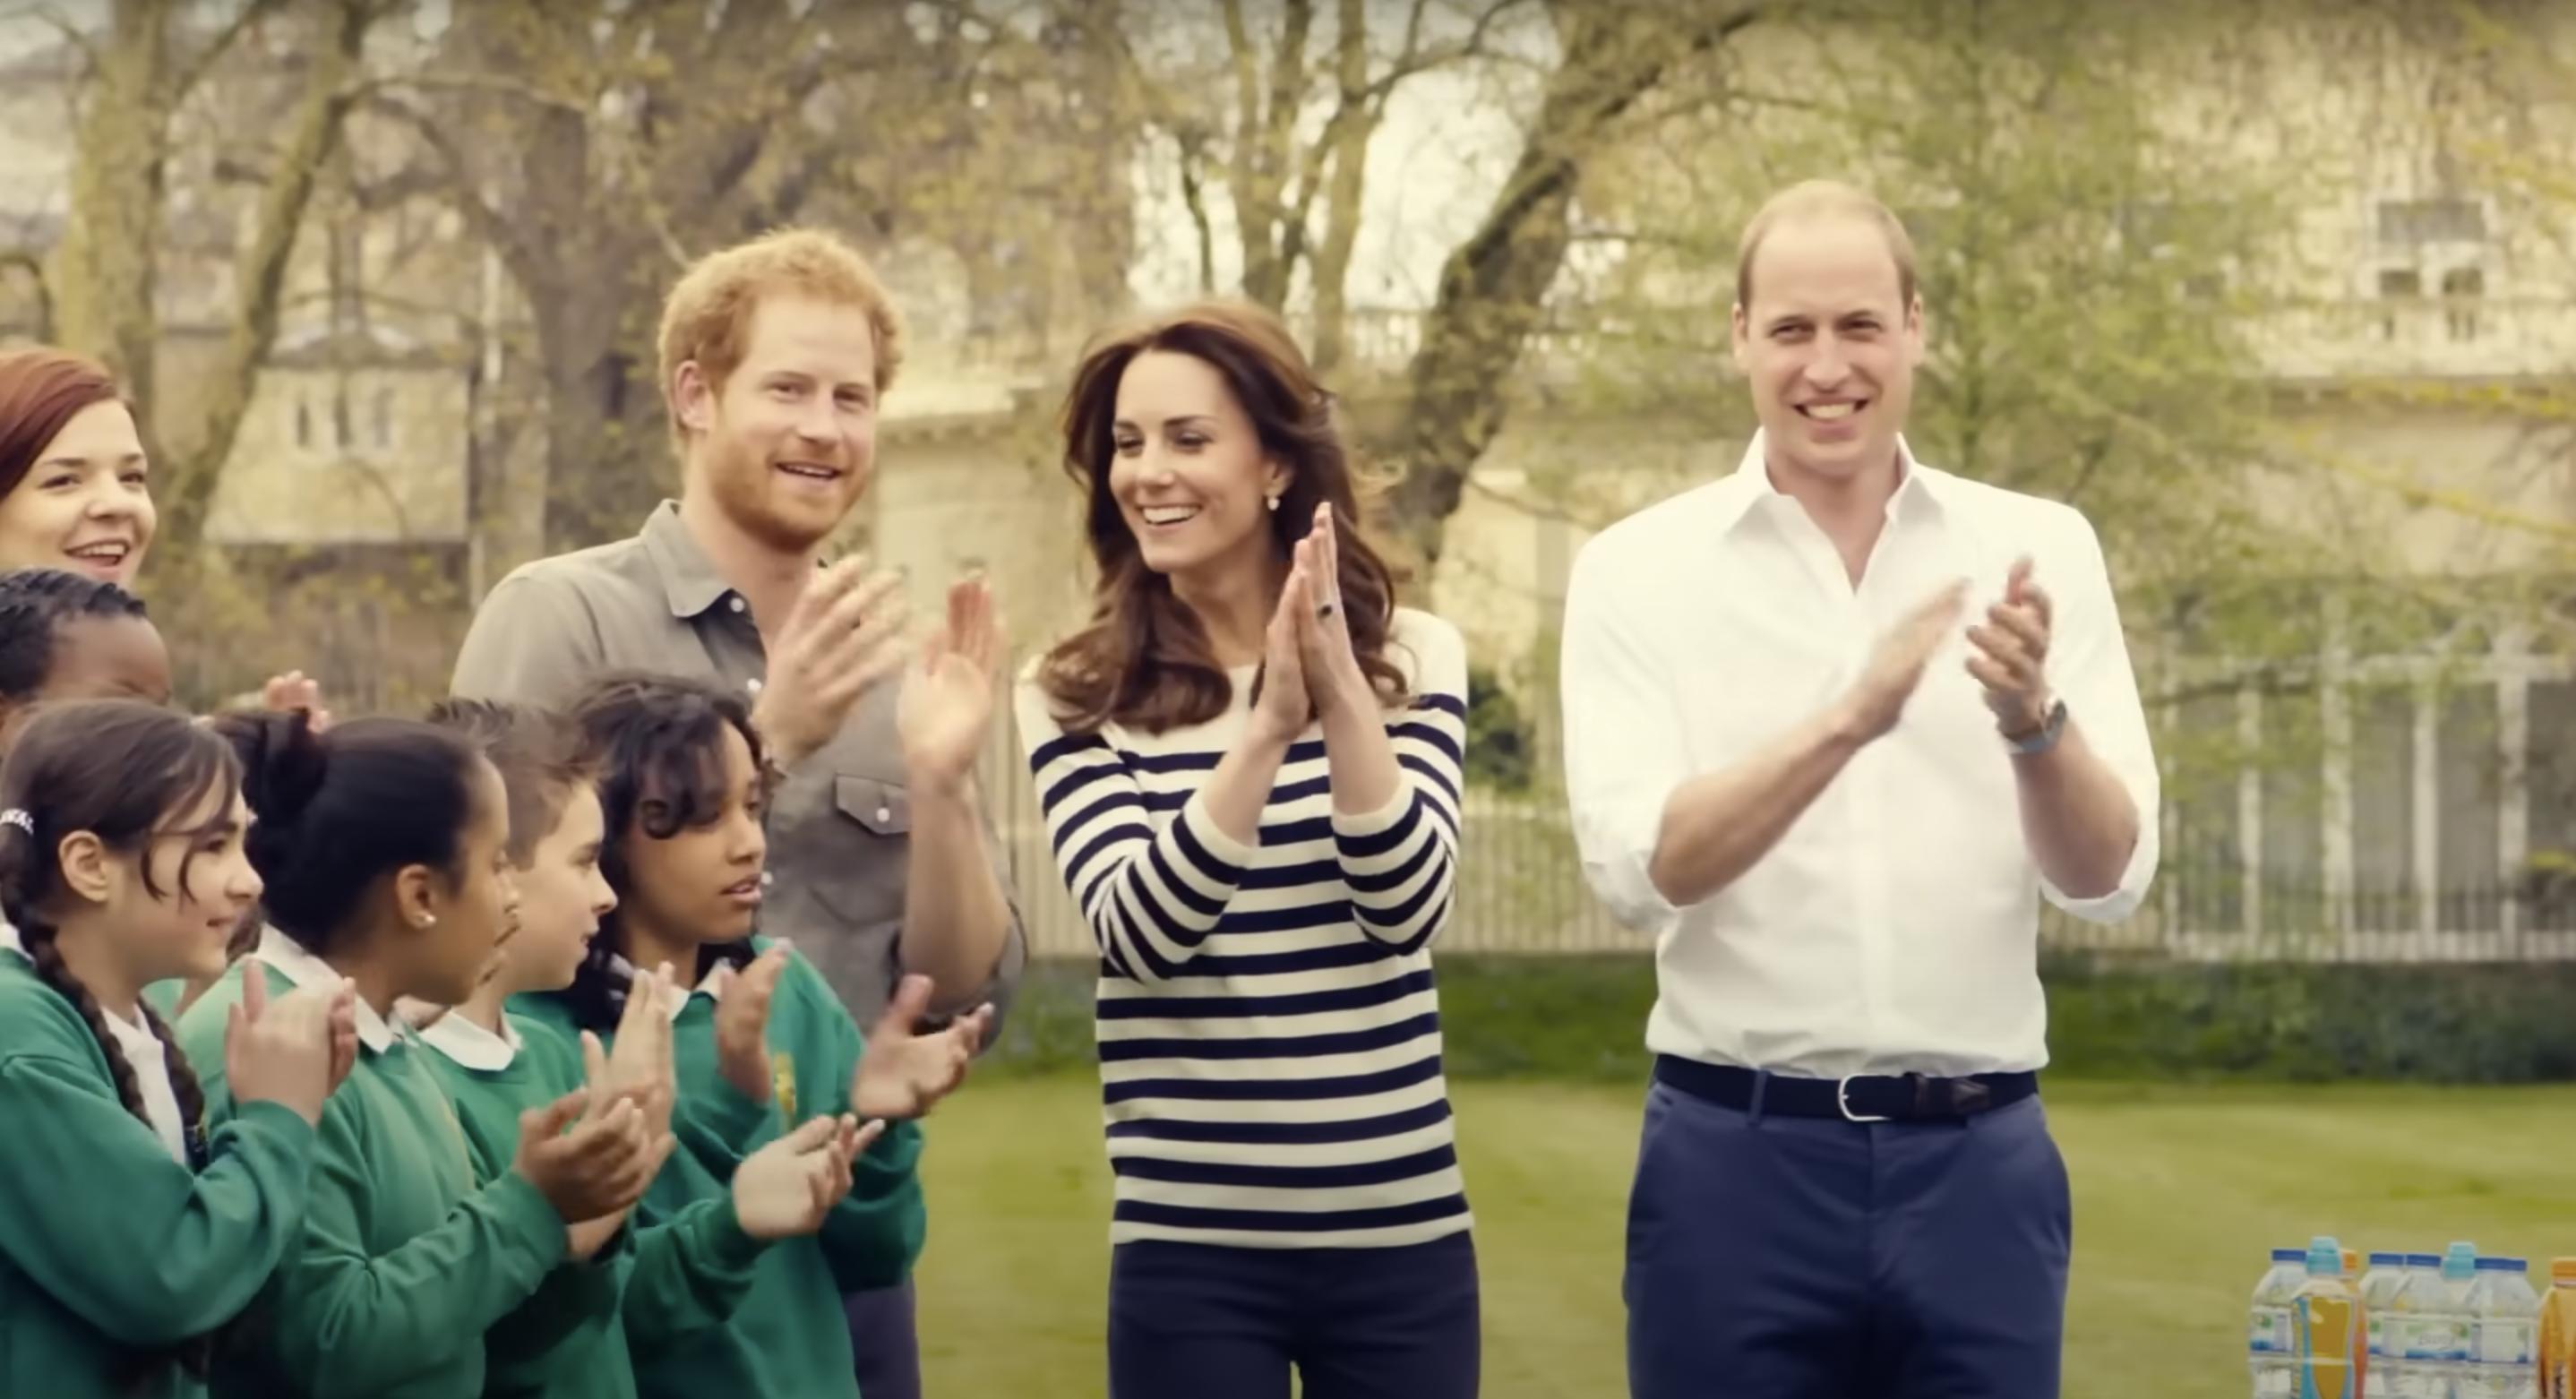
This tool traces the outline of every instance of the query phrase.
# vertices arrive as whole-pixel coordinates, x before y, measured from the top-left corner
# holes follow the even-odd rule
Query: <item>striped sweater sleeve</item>
[[[1389,718],[1388,729],[1401,779],[1396,797],[1380,812],[1333,818],[1334,841],[1356,924],[1370,936],[1408,952],[1429,943],[1446,923],[1451,909],[1460,828],[1466,683],[1464,642],[1454,626],[1425,614],[1407,613],[1409,643],[1417,665],[1411,705]]]
[[[1179,975],[1219,922],[1256,853],[1219,830],[1201,794],[1194,794],[1158,834],[1140,786],[1117,751],[1099,734],[1068,734],[1058,726],[1044,691],[1025,678],[1017,688],[1017,715],[1048,836],[1068,889],[1094,935],[1105,963],[1117,974],[1148,984]]]

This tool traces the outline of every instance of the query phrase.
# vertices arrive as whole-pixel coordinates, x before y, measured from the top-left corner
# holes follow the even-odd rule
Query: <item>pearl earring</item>
[[[423,915],[418,921],[417,926],[424,929],[434,927],[437,922],[435,915]]]
[[[1280,507],[1281,496],[1277,494],[1271,494],[1266,497],[1266,509],[1274,514]]]

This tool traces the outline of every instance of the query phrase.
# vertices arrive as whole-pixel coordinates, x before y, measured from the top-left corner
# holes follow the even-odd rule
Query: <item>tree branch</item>
[[[24,271],[33,290],[36,302],[36,322],[33,328],[33,339],[40,343],[52,343],[54,337],[52,292],[46,280],[43,261],[32,252],[20,250],[0,251],[0,269],[17,268]]]
[[[440,161],[444,170],[444,195],[462,215],[478,239],[512,257],[518,250],[516,233],[507,219],[484,197],[462,155],[434,119],[380,92],[361,100],[367,113],[401,123],[411,129]]]
[[[378,11],[363,0],[340,0],[332,43],[316,55],[273,181],[261,202],[255,233],[238,260],[236,317],[210,379],[212,408],[202,439],[172,473],[177,478],[165,509],[165,530],[185,547],[198,542],[220,477],[245,417],[261,365],[276,337],[285,277],[306,210],[338,143],[361,86],[353,80],[360,67],[366,37]]]
[[[592,104],[576,96],[549,91],[535,84],[497,73],[421,73],[377,77],[358,84],[361,99],[409,89],[423,93],[464,92],[508,97],[587,119],[593,112]]]
[[[172,104],[174,108],[189,95],[212,68],[243,34],[283,8],[284,0],[246,0],[234,16],[193,60],[182,67],[174,79]]]
[[[67,46],[80,55],[86,72],[94,72],[101,66],[102,58],[96,46],[91,43],[87,35],[54,5],[32,6],[24,14],[54,30]]]

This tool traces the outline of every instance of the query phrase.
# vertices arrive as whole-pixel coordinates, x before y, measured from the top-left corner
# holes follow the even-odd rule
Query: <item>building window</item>
[[[2446,331],[2453,341],[2475,340],[2479,332],[2479,302],[2484,293],[2482,268],[2461,267],[2448,270],[2443,277],[2440,290],[2445,304]]]
[[[393,394],[390,389],[379,389],[374,396],[373,409],[374,445],[380,449],[389,449],[392,443]]]
[[[295,405],[295,443],[298,448],[309,448],[311,444],[312,421],[309,403],[299,398]]]
[[[2429,199],[2421,200],[2383,200],[2377,206],[2377,234],[2383,245],[2410,247],[2430,242],[2476,242],[2485,240],[2484,208],[2478,201],[2465,199]]]
[[[2576,680],[2543,679],[2532,682],[2526,689],[2527,759],[2524,765],[2521,796],[2525,819],[2525,857],[2518,872],[2517,889],[2528,911],[2527,926],[2537,931],[2576,932]]]
[[[2420,299],[2422,292],[2421,272],[2413,268],[2383,268],[2378,275],[2378,295],[2386,303],[2406,303]],[[2394,341],[2400,337],[2402,312],[2399,305],[2393,304],[2380,315],[2383,340]]]
[[[2415,848],[2415,695],[2404,686],[2379,685],[2351,694],[2352,736],[2348,756],[2352,926],[2363,932],[2403,932],[2419,927]]]

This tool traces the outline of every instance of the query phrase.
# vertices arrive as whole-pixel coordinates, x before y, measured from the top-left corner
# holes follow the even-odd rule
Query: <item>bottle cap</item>
[[[2306,1256],[2306,1249],[2298,1247],[2275,1247],[2270,1252],[2270,1259],[2276,1263],[2304,1263]]]
[[[2475,1267],[2477,1271],[2514,1272],[2527,1272],[2527,1259],[2505,1256],[2478,1257]]]
[[[2312,1241],[2307,1254],[2306,1266],[2310,1276],[2333,1276],[2341,1273],[2344,1263],[2344,1254],[2333,1236],[2317,1236]]]
[[[2389,1266],[2403,1266],[2407,1257],[2403,1253],[2390,1251],[2374,1251],[2368,1254],[2368,1262],[2372,1267]]]
[[[2553,1282],[2565,1285],[2576,1285],[2576,1257],[2561,1257],[2553,1260],[2550,1269]]]
[[[2439,1268],[2441,1261],[2440,1255],[2428,1253],[2406,1255],[2406,1266],[2413,1268]]]

